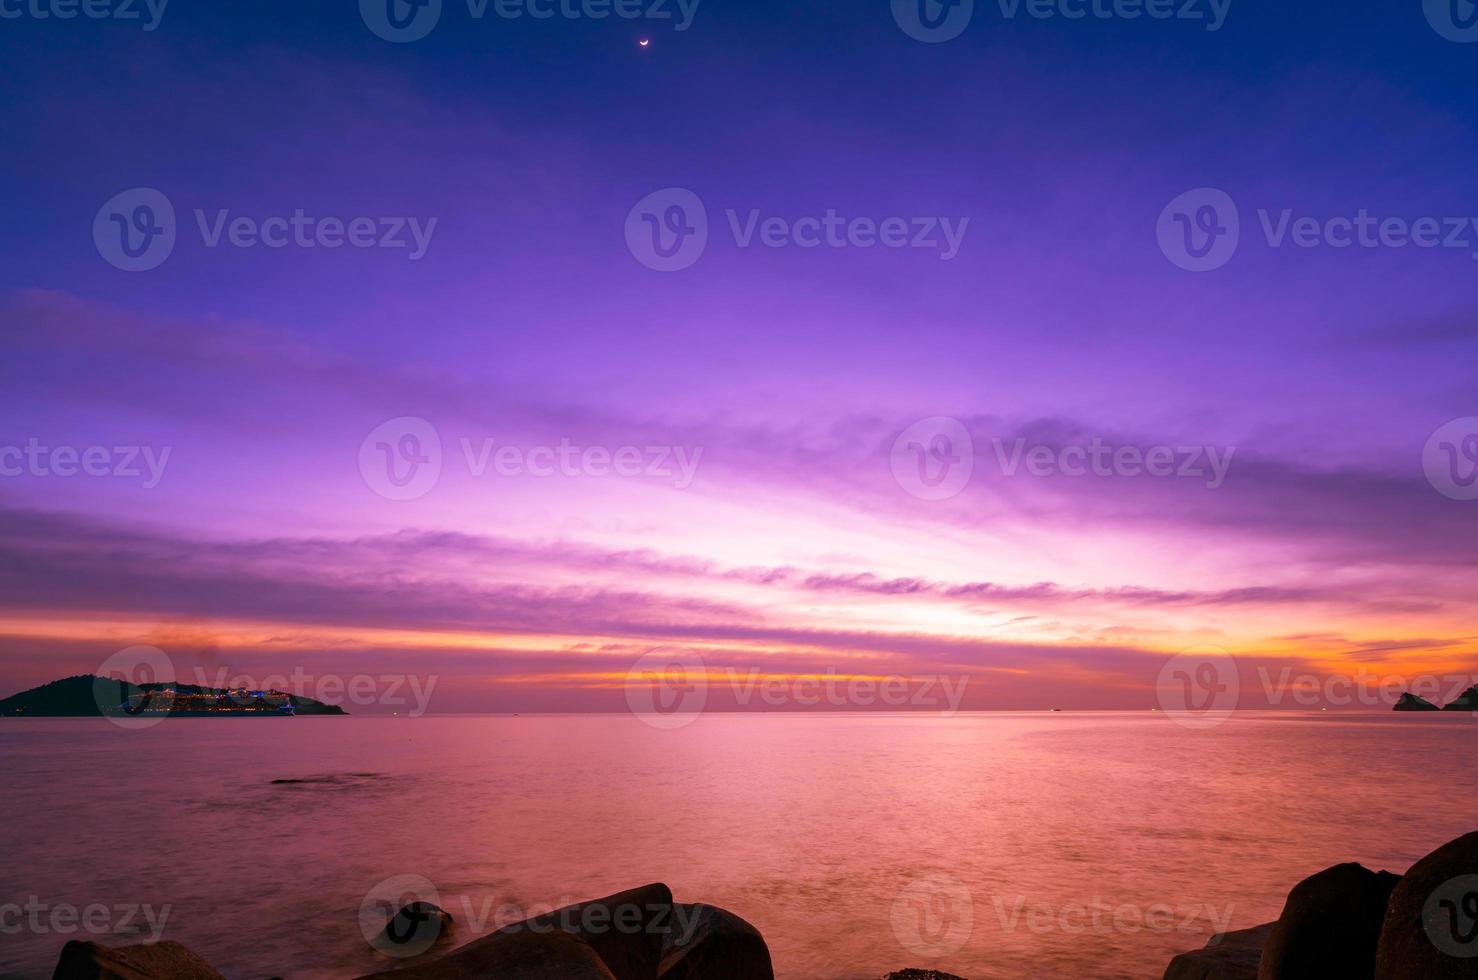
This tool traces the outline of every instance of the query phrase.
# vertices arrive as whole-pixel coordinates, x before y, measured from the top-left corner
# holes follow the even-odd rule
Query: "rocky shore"
[[[1162,980],[1453,980],[1478,977],[1478,835],[1475,831],[1441,846],[1400,875],[1348,863],[1322,870],[1293,886],[1277,921],[1213,936],[1204,948],[1175,956]],[[713,905],[676,903],[667,885],[656,883],[560,909],[503,928],[459,946],[451,942],[457,926],[451,915],[429,902],[405,906],[390,918],[373,945],[387,956],[386,968],[359,980],[482,980],[775,980],[769,952],[761,933],[739,916]],[[175,941],[113,948],[75,940],[65,945],[52,980],[224,980],[205,959]],[[882,980],[966,980],[954,975],[926,969],[905,969]]]
[[[1347,980],[1453,980],[1478,977],[1478,835],[1478,831],[1455,839],[1422,858],[1403,875],[1372,871],[1356,863],[1341,864],[1319,872],[1294,885],[1276,922],[1214,936],[1203,949],[1176,955],[1164,975],[1164,980],[1302,980],[1325,977]]]

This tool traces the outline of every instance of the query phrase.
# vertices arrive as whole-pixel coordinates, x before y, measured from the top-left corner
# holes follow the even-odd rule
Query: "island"
[[[92,675],[79,675],[55,681],[0,700],[0,716],[21,717],[214,717],[237,716],[260,717],[289,717],[297,715],[347,715],[343,708],[303,696],[275,690],[222,689],[171,682],[135,684],[123,680]]]

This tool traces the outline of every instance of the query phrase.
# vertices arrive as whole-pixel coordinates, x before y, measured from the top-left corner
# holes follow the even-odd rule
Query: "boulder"
[[[674,906],[672,893],[664,883],[653,883],[603,898],[568,906],[509,927],[501,931],[536,930],[556,928],[580,937],[595,949],[617,980],[655,980],[667,934],[679,928],[673,916]]]
[[[377,978],[392,978],[396,980],[521,980],[615,980],[614,976],[591,946],[579,937],[557,929],[547,933],[528,932],[507,934],[498,933],[466,945],[442,957],[373,975]]]
[[[1376,953],[1375,980],[1472,978],[1478,975],[1478,831],[1451,841],[1416,862],[1397,884],[1390,897]]]
[[[1478,711],[1478,684],[1470,687],[1452,701],[1443,706],[1442,710],[1449,711]]]
[[[404,951],[402,955],[411,951],[407,947],[414,945],[420,952],[449,939],[454,929],[453,917],[434,903],[416,901],[402,907],[390,919],[372,945],[378,951],[392,953]]]
[[[53,975],[53,980],[224,980],[223,976],[202,958],[181,944],[171,941],[109,948],[93,942],[73,940],[65,943]]]
[[[662,980],[775,980],[767,944],[758,931],[738,916],[717,907],[701,904],[675,905],[673,919],[676,928],[668,932],[658,975]]]
[[[1388,872],[1374,872],[1357,863],[1345,863],[1329,868],[1303,880],[1290,891],[1282,912],[1265,942],[1257,974],[1258,980],[1296,980],[1316,976],[1340,977],[1344,980],[1371,980],[1374,974],[1376,949],[1389,896],[1401,878]]]
[[[1430,701],[1408,692],[1400,695],[1392,710],[1399,711],[1436,711],[1440,709]]]
[[[880,979],[882,980],[966,980],[956,975],[933,970],[911,968],[893,972]]]
[[[656,980],[664,948],[680,930],[684,919],[676,915],[670,889],[659,883],[636,888],[604,898],[564,907],[505,927],[462,946],[430,962],[374,974],[404,980],[448,980],[452,978],[491,977],[507,980],[524,977],[585,979],[599,976],[613,980]],[[591,974],[592,963],[600,972]],[[537,971],[522,974],[518,970]]]
[[[1163,976],[1163,980],[1257,980],[1259,965],[1263,947],[1274,926],[1273,922],[1250,928],[1213,935],[1202,949],[1182,953],[1173,958]]]

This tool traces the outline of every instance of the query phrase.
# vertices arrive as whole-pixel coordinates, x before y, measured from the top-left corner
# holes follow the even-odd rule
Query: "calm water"
[[[913,715],[707,715],[680,732],[656,731],[627,716],[230,719],[171,719],[144,731],[120,731],[104,719],[0,720],[0,902],[107,907],[114,922],[131,906],[169,907],[162,936],[187,943],[234,978],[354,976],[380,965],[360,935],[357,910],[368,889],[392,874],[425,875],[470,936],[513,916],[655,880],[667,881],[680,900],[720,903],[751,921],[767,936],[780,978],[869,978],[906,965],[933,966],[973,978],[1158,977],[1172,952],[1201,945],[1224,916],[1234,929],[1275,918],[1289,886],[1308,873],[1345,859],[1400,871],[1428,850],[1478,824],[1471,760],[1478,722],[1466,716],[1244,714],[1211,731],[1189,731],[1156,714],[989,714],[944,718]],[[0,935],[0,975],[48,977],[65,937],[25,928]],[[272,786],[272,778],[317,776],[329,781]]]

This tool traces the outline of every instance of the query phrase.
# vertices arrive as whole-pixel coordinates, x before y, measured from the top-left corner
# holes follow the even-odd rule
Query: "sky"
[[[1474,554],[1478,539],[1478,194],[1473,185],[1478,54],[1462,3],[988,3],[918,10],[908,3],[624,2],[618,17],[597,1],[200,3],[97,0],[98,17],[61,18],[52,0],[0,0],[1,213],[0,260],[0,696],[99,666],[138,645],[163,649],[179,676],[435,678],[435,711],[625,710],[631,671],[668,662],[705,676],[716,706],[798,708],[798,679],[964,678],[963,708],[1154,707],[1169,660],[1193,650],[1230,658],[1245,694],[1270,702],[1267,676],[1464,677],[1478,672]],[[735,677],[780,684],[772,702],[733,689]]]

